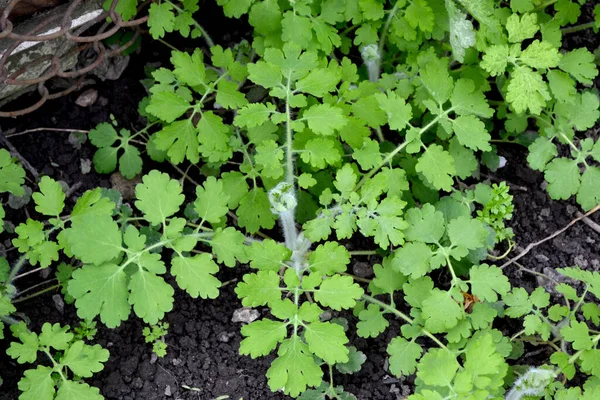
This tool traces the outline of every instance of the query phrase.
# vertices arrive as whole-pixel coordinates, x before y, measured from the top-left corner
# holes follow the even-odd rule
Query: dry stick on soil
[[[21,132],[13,133],[8,133],[4,135],[8,138],[11,137],[21,136],[26,134],[44,131],[56,132],[73,133],[89,133],[89,130],[74,129],[58,128],[53,128],[41,127],[43,128],[38,128],[26,130]]]
[[[23,167],[25,167],[33,176],[37,181],[39,174],[35,168],[26,160],[8,140],[0,129],[0,145],[6,146],[13,157],[15,157],[19,160]]]
[[[528,253],[534,248],[552,239],[566,231],[566,230],[579,221],[587,217],[600,210],[600,204],[599,204],[585,214],[577,217],[564,227],[551,235],[537,242],[529,244],[524,251],[517,256],[509,260],[500,267],[502,269],[510,265],[523,257]]]
[[[597,232],[600,233],[600,225],[596,223],[589,218],[585,217],[584,215],[579,212],[575,213],[578,217],[582,217],[582,221],[586,224],[591,228]]]

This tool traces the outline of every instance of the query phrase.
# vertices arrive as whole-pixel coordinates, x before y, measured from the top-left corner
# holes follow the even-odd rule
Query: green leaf
[[[473,115],[468,115],[466,116],[460,116],[453,120],[452,123],[454,132],[458,140],[462,145],[475,150],[490,151],[491,147],[489,143],[491,136],[487,131],[483,122]]]
[[[9,152],[4,149],[0,149],[0,193],[4,192],[8,192],[18,197],[24,196],[24,190],[22,186],[24,184],[25,172],[23,168],[15,162],[13,160]]]
[[[61,361],[62,364],[67,366],[76,375],[82,377],[90,377],[95,373],[100,371],[104,368],[103,363],[107,361],[109,357],[109,351],[97,344],[92,346],[85,344],[83,341],[79,340],[73,343],[65,352]]]
[[[39,349],[39,342],[37,334],[27,331],[23,324],[24,331],[16,334],[17,329],[20,329],[18,325],[12,325],[16,327],[11,329],[13,336],[17,336],[22,343],[12,342],[5,353],[14,359],[16,359],[19,364],[30,363],[34,363],[37,358],[37,353]]]
[[[461,216],[451,221],[448,225],[448,234],[452,245],[462,249],[474,250],[485,246],[487,237],[489,233],[484,223],[468,216]],[[466,256],[466,252],[462,256]]]
[[[389,322],[384,317],[382,312],[379,306],[375,304],[370,304],[367,308],[361,311],[358,316],[360,321],[357,324],[357,334],[361,337],[365,338],[372,337],[377,337],[381,333],[389,326]]]
[[[350,261],[350,255],[347,249],[336,242],[328,242],[319,245],[310,255],[309,262],[309,267],[312,272],[317,272],[322,275],[332,275],[345,272]]]
[[[147,112],[168,123],[170,123],[174,121],[186,112],[190,107],[190,103],[185,99],[173,92],[166,92],[153,93],[150,98],[150,101],[146,107]],[[162,3],[166,5],[171,3]]]
[[[234,267],[237,261],[244,263],[248,261],[245,251],[245,245],[244,244],[246,239],[243,234],[232,227],[227,227],[224,229],[217,229],[211,241],[211,244],[213,252],[216,256],[219,263],[222,263],[229,267]]]
[[[345,363],[337,363],[335,367],[340,373],[345,374],[352,374],[358,372],[362,367],[367,358],[363,352],[359,351],[353,346],[348,346],[349,353],[348,355],[349,361]],[[351,398],[347,400],[352,400]]]
[[[513,290],[509,293],[504,296],[503,299],[505,303],[508,307],[505,312],[506,315],[513,318],[518,318],[532,311],[532,306],[533,306],[528,294],[525,289],[521,288],[513,288]]]
[[[452,298],[450,293],[448,292],[437,289],[433,289],[428,297],[423,301],[422,306],[423,317],[425,318],[425,328],[432,333],[438,333],[445,332],[454,327],[463,316],[463,311],[458,303]]]
[[[368,139],[364,139],[362,148],[355,150],[352,156],[358,163],[363,170],[369,170],[374,168],[381,164],[382,160],[383,160],[378,142],[373,140]]]
[[[358,284],[354,283],[352,277],[339,275],[335,275],[324,280],[317,291],[315,289],[314,296],[315,300],[325,307],[329,307],[335,310],[347,309],[353,307],[358,299],[364,294],[363,290]]]
[[[588,166],[582,175],[581,180],[581,185],[577,194],[577,201],[586,211],[590,210],[598,204],[600,203],[600,192],[598,189],[600,186],[600,168],[593,166]]]
[[[578,192],[580,185],[580,177],[579,168],[576,160],[560,157],[562,158],[556,158],[547,165],[544,176],[548,183],[547,190],[550,196],[556,200],[560,199],[565,200],[576,194]]]
[[[524,64],[536,69],[545,69],[557,67],[562,56],[554,46],[547,42],[535,40],[522,52],[519,58]]]
[[[229,195],[224,191],[223,182],[213,177],[208,177],[202,186],[196,186],[196,192],[197,198],[194,204],[194,209],[198,214],[202,221],[206,221],[212,223],[219,223],[223,217],[227,214],[228,210]]]
[[[547,163],[552,160],[558,155],[558,151],[555,144],[551,141],[544,137],[539,137],[528,148],[529,152],[527,160],[531,168],[539,171],[543,171]]]
[[[268,384],[272,391],[283,389],[284,393],[296,398],[300,393],[305,391],[307,387],[313,387],[317,386],[321,383],[323,373],[321,369],[314,361],[312,354],[307,345],[300,340],[299,336],[296,335],[291,338],[283,341],[278,352],[278,356],[272,363],[267,372]]]
[[[341,78],[339,71],[340,70],[328,68],[317,68],[310,72],[296,83],[296,90],[318,97],[322,97],[328,93],[334,91]]]
[[[113,264],[105,264],[101,266],[86,266],[73,272],[72,278],[68,284],[68,293],[76,299],[77,314],[81,319],[92,320],[99,314],[102,321],[110,328],[118,327],[121,322],[127,319],[130,313],[130,306],[128,302],[127,275],[122,268]]]
[[[349,351],[345,345],[348,341],[342,326],[326,322],[313,322],[305,326],[305,331],[304,335],[310,351],[329,364],[344,363],[349,361],[348,355]]]
[[[428,4],[426,0],[414,0],[409,3],[405,10],[405,17],[409,24],[414,28],[418,27],[421,31],[426,32],[432,32],[434,28],[435,17],[434,13],[432,9]]]
[[[184,84],[191,86],[197,86],[206,83],[206,74],[203,59],[203,54],[200,49],[196,49],[193,54],[177,51],[172,52],[170,60],[174,67],[173,72],[179,81]]]
[[[551,97],[546,84],[539,73],[532,70],[528,67],[523,66],[514,70],[511,76],[507,89],[506,101],[512,105],[516,113],[520,114],[524,112],[528,109],[531,114],[538,115]]]
[[[234,125],[241,127],[252,128],[263,124],[268,121],[270,116],[275,113],[275,106],[271,103],[251,103],[240,109],[234,119]]]
[[[185,158],[194,163],[199,162],[199,146],[197,134],[191,120],[182,120],[163,127],[163,129],[155,134],[153,142],[159,150],[167,151],[168,158],[175,164],[181,163]]]
[[[253,82],[266,88],[271,88],[278,87],[281,83],[282,79],[282,75],[279,68],[276,65],[262,61],[259,61],[253,64],[248,64],[249,79]]]
[[[377,100],[381,109],[386,113],[388,119],[388,123],[391,129],[399,131],[403,130],[409,124],[412,117],[412,108],[410,104],[406,104],[404,99],[394,92],[389,91],[385,94],[381,93],[374,94]]]
[[[284,155],[283,149],[273,140],[265,140],[256,147],[255,161],[257,165],[261,167],[261,174],[268,178],[276,179],[281,177],[284,173],[282,162]]]
[[[194,298],[200,297],[204,299],[208,298],[215,299],[219,294],[219,289],[221,282],[213,275],[219,271],[219,267],[212,259],[212,255],[207,253],[203,253],[190,257],[185,257],[180,255],[172,259],[171,275],[172,273],[175,277],[178,285]]]
[[[563,338],[572,344],[574,350],[590,350],[593,345],[588,326],[583,322],[579,322],[571,320],[569,325],[565,326],[560,329],[560,333]]]
[[[72,227],[64,232],[70,251],[78,258],[85,263],[97,264],[99,265],[115,258],[121,253],[122,247],[122,235],[118,225],[113,221],[111,216],[93,213],[86,213],[72,220]]]
[[[582,352],[580,357],[581,361],[581,370],[589,374],[593,374],[596,377],[600,377],[600,350],[596,349],[586,350]]]
[[[73,334],[68,332],[69,328],[68,326],[61,327],[58,323],[53,324],[48,323],[44,323],[41,332],[39,336],[39,342],[41,346],[52,347],[57,350],[65,350],[69,347],[69,343],[73,338]]]
[[[306,121],[309,128],[315,133],[321,135],[332,135],[337,131],[344,127],[347,123],[347,119],[344,115],[342,109],[328,104],[315,104],[304,112],[302,120]]]
[[[142,182],[136,186],[136,200],[135,204],[138,209],[143,212],[145,219],[153,225],[164,224],[167,218],[178,212],[181,205],[185,200],[180,183],[175,180],[170,178],[166,173],[162,173],[156,170],[154,170],[142,177]]]
[[[417,370],[417,377],[423,381],[427,385],[445,387],[451,385],[453,379],[460,366],[457,361],[453,353],[449,352],[445,349],[436,349],[438,348],[430,350],[423,356],[418,365]]]
[[[175,13],[172,11],[174,7],[172,3],[165,2],[160,4],[156,3],[151,4],[149,11],[149,16],[148,24],[150,29],[150,33],[154,39],[162,38],[166,32],[172,32],[175,25]]]
[[[271,210],[271,206],[267,195],[265,191],[259,187],[255,187],[246,194],[240,201],[239,207],[236,212],[239,226],[245,228],[248,233],[257,233],[261,228],[270,229],[274,227],[276,218]]]
[[[257,273],[245,274],[242,282],[238,284],[235,290],[238,297],[242,299],[242,304],[247,307],[255,307],[273,303],[278,300],[281,300],[282,292],[279,285],[281,280],[275,271],[258,271]]]
[[[300,154],[302,161],[309,164],[315,168],[320,169],[324,169],[328,165],[334,165],[340,162],[342,156],[334,141],[326,138],[316,138],[310,140],[305,144],[305,148]]]
[[[475,84],[471,79],[460,79],[455,82],[454,88],[450,100],[451,101],[453,110],[459,115],[474,115],[483,118],[491,118],[494,113],[494,109],[491,108],[487,102],[486,98],[481,89],[476,89]]]
[[[421,346],[413,341],[410,342],[403,338],[398,336],[391,340],[387,348],[387,352],[390,356],[389,363],[389,368],[391,373],[398,377],[411,375],[415,372],[417,365],[417,361],[421,356],[423,350],[422,350]]]
[[[45,366],[37,366],[37,369],[30,369],[25,371],[23,376],[18,383],[18,389],[22,392],[18,399],[22,400],[51,400],[55,399],[55,394],[54,381],[52,378],[53,369]]]
[[[443,212],[435,210],[435,207],[430,204],[424,204],[421,209],[415,208],[411,208],[406,214],[406,219],[410,226],[404,232],[407,240],[412,241],[419,241],[427,243],[435,243],[439,241],[444,233],[445,229],[445,222]]]
[[[250,324],[242,326],[241,332],[244,337],[240,344],[240,354],[251,356],[253,359],[262,356],[268,355],[271,351],[275,349],[278,344],[283,341],[287,334],[287,324],[282,322],[266,319],[252,322]]]
[[[506,29],[508,32],[508,38],[511,43],[519,43],[527,39],[533,38],[539,29],[537,22],[537,14],[527,13],[520,17],[516,14],[512,14],[508,19],[506,23]]]
[[[456,172],[454,165],[454,160],[450,154],[440,146],[436,144],[430,144],[420,158],[416,165],[416,171],[423,174],[428,181],[437,189],[447,191],[451,191],[453,183],[452,177]]]
[[[100,393],[98,388],[89,386],[87,383],[81,382],[77,382],[66,380],[60,386],[56,396],[55,400],[100,400],[105,399]]]
[[[60,184],[49,177],[43,176],[39,184],[40,192],[33,193],[32,197],[36,205],[35,210],[42,214],[50,216],[59,216],[64,207],[65,194]]]
[[[134,311],[138,317],[142,318],[146,323],[154,325],[164,318],[165,313],[171,311],[173,307],[173,296],[174,292],[173,288],[160,277],[153,273],[140,268],[137,272],[132,275],[127,288],[131,291],[128,301],[133,307]]]
[[[243,93],[239,91],[238,87],[238,83],[228,80],[221,80],[217,85],[217,90],[216,103],[227,109],[237,109],[246,105],[248,101]]]
[[[381,264],[374,264],[373,269],[375,276],[372,280],[372,284],[386,293],[392,294],[396,291],[401,290],[403,285],[405,284],[407,280],[406,276],[400,273],[396,272],[396,258],[386,257]]]
[[[277,272],[285,265],[285,261],[289,260],[292,252],[284,245],[271,239],[266,239],[260,242],[256,241],[250,246],[245,247],[246,254],[250,261],[250,267],[260,270],[271,271]]]
[[[564,54],[558,66],[562,70],[568,73],[579,82],[585,85],[592,85],[594,79],[598,74],[598,70],[594,62],[594,56],[590,51],[585,48],[579,48]]]
[[[139,150],[135,147],[131,145],[124,145],[123,148],[124,152],[119,159],[119,171],[124,177],[128,179],[132,179],[142,171],[142,167],[143,163]]]
[[[480,265],[474,266],[469,270],[471,289],[472,294],[485,301],[494,302],[498,301],[498,295],[503,296],[509,292],[510,288],[510,284],[507,277],[503,274],[501,269],[495,266],[490,266],[486,264],[482,264]]]
[[[420,242],[416,242],[412,243],[408,243],[401,248],[397,250],[394,256],[394,265],[401,273],[414,279],[424,276],[431,271],[430,262],[433,252],[427,244]]]
[[[481,61],[480,66],[487,71],[493,76],[497,76],[504,73],[508,65],[509,49],[508,45],[492,45],[486,49]]]
[[[547,77],[549,84],[550,90],[556,99],[562,102],[572,102],[577,96],[577,90],[575,86],[576,84],[574,80],[567,74],[561,71],[555,70],[551,70],[547,72]]]
[[[579,5],[569,0],[558,0],[554,6],[556,13],[555,18],[562,22],[564,24],[568,23],[575,24],[577,21],[581,13]]]

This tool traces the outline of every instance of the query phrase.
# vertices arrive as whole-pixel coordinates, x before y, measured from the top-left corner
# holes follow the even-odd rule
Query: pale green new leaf
[[[539,73],[532,70],[528,67],[522,66],[515,69],[512,74],[507,89],[506,101],[512,105],[516,113],[520,114],[528,110],[531,114],[538,115],[551,97],[546,84]]]
[[[19,197],[24,195],[24,190],[22,186],[24,184],[25,172],[23,168],[13,160],[9,152],[5,149],[0,149],[0,193],[5,192],[9,192]]]
[[[444,349],[435,348],[430,350],[423,356],[418,365],[417,370],[417,377],[423,381],[427,385],[445,387],[450,386],[454,377],[460,366],[457,361],[454,354]]]
[[[372,337],[376,337],[386,329],[389,325],[389,323],[383,315],[379,306],[375,304],[370,304],[367,308],[363,310],[359,313],[359,321],[356,326],[357,328],[357,334],[361,337],[365,338]]]
[[[459,304],[452,298],[450,293],[436,288],[431,291],[429,296],[425,298],[422,304],[422,311],[425,322],[425,328],[432,333],[438,333],[445,332],[454,327],[463,316],[464,312]]]
[[[112,217],[107,215],[94,213],[86,213],[73,220],[71,228],[63,232],[70,250],[75,256],[85,263],[98,264],[98,265],[111,260],[118,256],[121,252],[122,246],[122,234],[116,222],[112,220]]]
[[[412,117],[412,109],[411,105],[406,103],[404,99],[402,98],[395,92],[388,91],[386,94],[382,93],[374,94],[377,100],[381,109],[386,113],[388,119],[388,123],[391,129],[401,131],[409,124]]]
[[[538,32],[539,28],[537,21],[537,14],[527,13],[520,17],[516,14],[512,14],[507,20],[506,25],[506,29],[508,32],[508,40],[513,43],[518,43],[531,38]]]

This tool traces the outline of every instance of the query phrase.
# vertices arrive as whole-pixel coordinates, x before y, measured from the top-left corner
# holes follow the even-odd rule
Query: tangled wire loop
[[[0,17],[0,40],[8,39],[13,41],[0,57],[0,85],[12,85],[23,86],[36,85],[40,98],[35,104],[19,110],[0,112],[0,117],[15,117],[25,115],[39,108],[48,100],[54,99],[67,95],[80,87],[86,74],[101,64],[103,60],[118,55],[135,43],[141,31],[138,26],[146,22],[147,16],[125,22],[115,10],[119,0],[113,0],[109,10],[101,12],[96,16],[79,27],[74,26],[72,14],[84,0],[73,0],[63,15],[58,15],[45,19],[32,29],[24,34],[13,33],[13,24],[8,18],[12,10],[21,0],[11,0]],[[30,47],[39,42],[53,40],[61,37],[66,38],[65,42],[58,51],[51,55],[45,55],[28,62],[15,71],[9,74],[7,66],[9,57],[24,47]],[[67,57],[91,48],[96,54],[95,61],[83,68],[67,71],[61,64],[61,55],[67,48]],[[102,41],[125,27],[135,28],[134,34],[130,40],[118,48],[107,50]],[[55,77],[70,78],[80,78],[67,89],[51,94],[45,84],[48,80]],[[41,76],[28,79],[18,78],[39,63],[50,63]],[[82,36],[83,33],[104,20],[95,35]],[[59,29],[56,27],[60,19]]]

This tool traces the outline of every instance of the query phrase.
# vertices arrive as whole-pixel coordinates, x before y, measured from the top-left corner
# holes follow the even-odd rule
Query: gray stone
[[[232,318],[232,322],[240,322],[249,323],[257,319],[260,315],[258,311],[254,309],[246,307],[242,307],[234,311]]]

